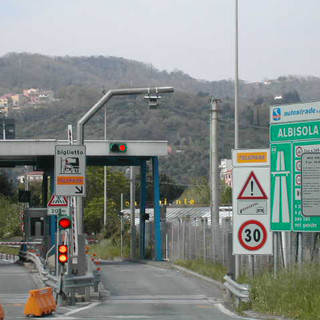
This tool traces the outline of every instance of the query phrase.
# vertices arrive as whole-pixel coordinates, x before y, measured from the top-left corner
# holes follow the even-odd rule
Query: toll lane
[[[77,318],[100,319],[161,319],[165,320],[170,319],[175,320],[214,319],[218,320],[245,319],[235,315],[223,307],[223,295],[221,289],[216,287],[212,284],[184,274],[175,270],[168,268],[161,268],[151,265],[126,262],[114,262],[101,265],[103,274],[104,281],[111,294],[107,301],[72,315]]]
[[[38,289],[31,275],[27,269],[23,266],[16,263],[5,262],[0,260],[0,302],[4,308],[5,314],[5,319],[24,319],[23,309],[26,302],[29,296],[28,291],[34,289]]]

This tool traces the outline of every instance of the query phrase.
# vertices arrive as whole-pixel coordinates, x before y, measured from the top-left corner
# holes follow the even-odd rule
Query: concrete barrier
[[[0,320],[4,320],[4,316],[5,316],[3,308],[1,304],[0,305]]]
[[[29,315],[38,316],[42,316],[47,314],[51,314],[52,312],[56,310],[56,304],[53,297],[53,292],[52,288],[48,287],[43,289],[31,290],[29,292],[30,296],[26,304],[24,309],[24,313],[27,317]]]

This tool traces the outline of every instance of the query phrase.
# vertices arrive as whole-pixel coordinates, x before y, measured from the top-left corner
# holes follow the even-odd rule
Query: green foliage
[[[12,247],[10,247],[6,245],[7,246],[0,246],[0,252],[6,254],[18,255],[19,253],[20,248]]]
[[[320,268],[319,264],[306,265],[302,266],[302,271],[296,266],[293,271],[288,272],[284,270],[280,272],[277,278],[274,278],[270,272],[263,273],[255,277],[252,283],[251,298],[253,310],[266,314],[280,315],[291,318],[308,320],[315,319],[320,319],[320,295],[319,291],[320,281]]]
[[[184,191],[180,198],[181,200],[186,199],[191,200],[191,199],[195,200],[196,205],[197,204],[210,205],[210,188],[209,188],[207,179],[204,177],[201,178],[193,180],[194,186],[190,187]]]
[[[103,230],[104,202],[104,196],[103,192],[104,188],[104,167],[90,167],[87,171],[87,192],[84,222],[85,231],[88,233],[98,233],[102,231],[106,231],[106,237],[112,237],[120,234],[120,220],[119,216],[120,208],[120,194],[123,193],[127,195],[129,191],[129,184],[124,174],[125,173],[108,168],[107,173],[107,221],[108,221],[106,230]]]
[[[203,260],[197,259],[199,260],[177,260],[173,262],[178,265],[191,270],[195,272],[211,278],[221,282],[223,281],[223,277],[227,274],[227,269],[223,265],[210,262],[204,262]]]
[[[221,181],[221,197],[220,204],[222,205],[231,206],[232,204],[232,188],[226,185],[225,185],[224,181]]]
[[[20,214],[22,210],[22,205],[17,203],[13,203],[10,199],[0,194],[0,239],[5,239],[16,236],[21,236],[21,223]]]
[[[104,239],[98,243],[91,246],[90,247],[89,253],[92,254],[96,254],[98,259],[111,260],[115,258],[115,257],[119,257],[121,256],[121,252],[120,241],[113,241],[110,239]],[[129,254],[130,250],[128,246],[123,247],[123,257],[129,257]]]

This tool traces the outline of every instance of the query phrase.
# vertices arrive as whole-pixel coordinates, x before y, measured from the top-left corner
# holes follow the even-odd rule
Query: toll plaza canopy
[[[87,165],[126,166],[139,166],[142,160],[149,160],[153,157],[163,156],[167,155],[167,141],[134,141],[112,140],[85,140]],[[54,165],[55,145],[68,145],[68,141],[64,140],[48,139],[34,139],[30,140],[0,140],[0,167],[13,167],[19,165],[31,165],[43,170],[52,169]],[[127,149],[125,153],[115,153],[111,151],[109,147],[113,143],[126,143]],[[75,140],[74,144],[77,144]]]
[[[113,140],[85,140],[84,144],[86,148],[86,166],[140,166],[141,189],[140,194],[140,213],[140,258],[144,258],[145,254],[145,226],[144,215],[146,206],[147,182],[147,170],[146,161],[152,160],[152,165],[154,197],[153,199],[155,222],[155,256],[157,261],[162,260],[162,246],[160,220],[160,207],[159,203],[160,197],[159,168],[159,161],[158,156],[167,156],[167,141],[135,141]],[[47,176],[53,174],[56,146],[68,145],[68,140],[42,139],[16,140],[0,140],[0,167],[33,166],[38,170],[42,170],[45,172],[43,184],[48,182]],[[124,152],[114,152],[111,146],[115,144],[125,144]],[[52,216],[52,221],[50,225],[51,233],[51,242],[52,246],[55,242],[54,232],[56,231]],[[46,203],[47,195],[43,194],[43,199]],[[75,146],[78,141],[74,141]],[[48,190],[44,186],[43,190]]]

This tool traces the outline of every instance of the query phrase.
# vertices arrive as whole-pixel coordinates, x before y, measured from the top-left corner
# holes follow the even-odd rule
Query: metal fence
[[[199,217],[195,218],[189,215],[161,222],[163,257],[169,260],[192,260],[201,259],[204,261],[210,261],[224,265],[231,273],[234,269],[234,257],[232,254],[232,218],[227,218],[220,220],[219,228],[215,228],[212,242],[211,225],[208,224],[208,219]],[[273,270],[281,268],[291,269],[294,264],[298,263],[302,264],[305,262],[309,263],[313,261],[320,262],[320,233],[314,233],[278,232],[274,234],[274,255],[239,255],[239,268],[240,274],[245,274],[250,275],[266,269]],[[151,221],[146,224],[146,247],[149,254],[149,258],[154,258],[152,255],[154,251],[154,223]]]

